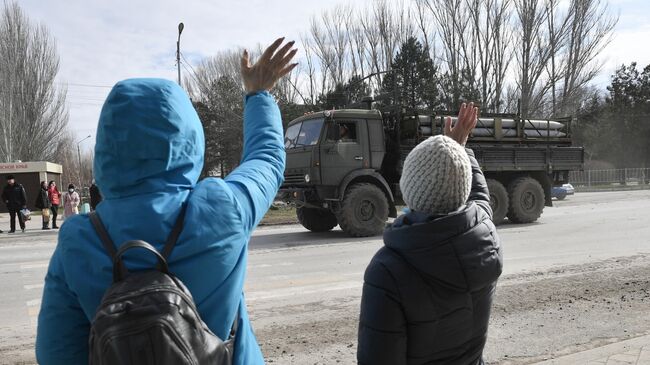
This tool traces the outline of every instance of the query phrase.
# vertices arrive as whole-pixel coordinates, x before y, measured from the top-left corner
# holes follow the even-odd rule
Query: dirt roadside
[[[488,343],[484,354],[489,364],[527,364],[552,357],[580,351],[648,333],[650,327],[650,256],[634,256],[575,266],[566,266],[549,271],[506,276],[500,280],[494,304]],[[355,364],[357,320],[358,316],[359,295],[353,295],[343,298],[334,298],[314,303],[268,308],[249,306],[257,337],[269,364]],[[33,348],[34,338],[12,336],[12,342],[0,344],[0,364],[34,364]]]
[[[489,338],[485,353],[486,360],[491,364],[527,364],[552,357],[575,352],[648,333],[650,323],[650,256],[635,256],[576,266],[568,266],[548,271],[507,276],[501,279],[493,308]],[[359,296],[286,307],[280,309],[257,311],[252,307],[251,312],[257,336],[268,363],[285,364],[355,364],[356,338]]]

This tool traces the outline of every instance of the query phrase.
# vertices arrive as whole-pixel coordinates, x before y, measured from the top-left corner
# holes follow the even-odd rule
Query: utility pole
[[[181,74],[180,45],[180,37],[182,32],[184,28],[184,25],[181,21],[178,26],[178,30],[177,49],[176,59],[177,63],[178,79],[178,83],[182,88],[181,79]]]
[[[78,157],[79,167],[79,175],[80,181],[79,185],[81,189],[81,192],[80,197],[83,193],[83,171],[81,159],[80,148],[80,144],[84,141],[92,137],[89,134],[88,136],[82,139],[77,142]]]

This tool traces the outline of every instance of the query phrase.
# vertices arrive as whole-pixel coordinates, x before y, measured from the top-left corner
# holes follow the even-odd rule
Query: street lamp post
[[[178,30],[177,51],[176,58],[177,62],[178,80],[178,84],[182,86],[181,81],[181,74],[180,53],[180,37],[182,32],[184,28],[184,25],[181,21],[178,26]]]
[[[77,142],[78,158],[79,166],[79,170],[80,184],[79,184],[82,190],[82,194],[83,192],[83,170],[81,160],[80,148],[80,144],[84,141],[92,137],[89,134],[88,136],[82,139]]]

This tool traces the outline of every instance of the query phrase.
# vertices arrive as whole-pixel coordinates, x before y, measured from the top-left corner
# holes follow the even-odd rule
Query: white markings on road
[[[248,269],[253,269],[268,268],[276,266],[282,266],[286,267],[287,266],[291,266],[295,264],[292,262],[280,262],[282,263],[274,264],[276,265],[266,263],[262,264],[248,265]]]
[[[303,296],[334,291],[340,291],[353,289],[360,292],[362,283],[358,281],[347,281],[336,284],[329,283],[318,285],[310,285],[290,287],[286,288],[267,291],[246,291],[246,302],[251,302],[286,297]]]
[[[34,269],[47,268],[49,264],[49,260],[45,261],[34,261],[23,264],[20,265],[21,270],[27,270]]]
[[[24,285],[24,289],[27,290],[40,289],[44,288],[44,283],[39,283],[41,284],[34,284]]]

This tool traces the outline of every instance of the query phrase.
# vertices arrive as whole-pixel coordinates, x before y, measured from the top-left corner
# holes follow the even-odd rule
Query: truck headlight
[[[311,179],[309,174],[306,174],[304,177],[305,182],[308,183],[309,183]]]

